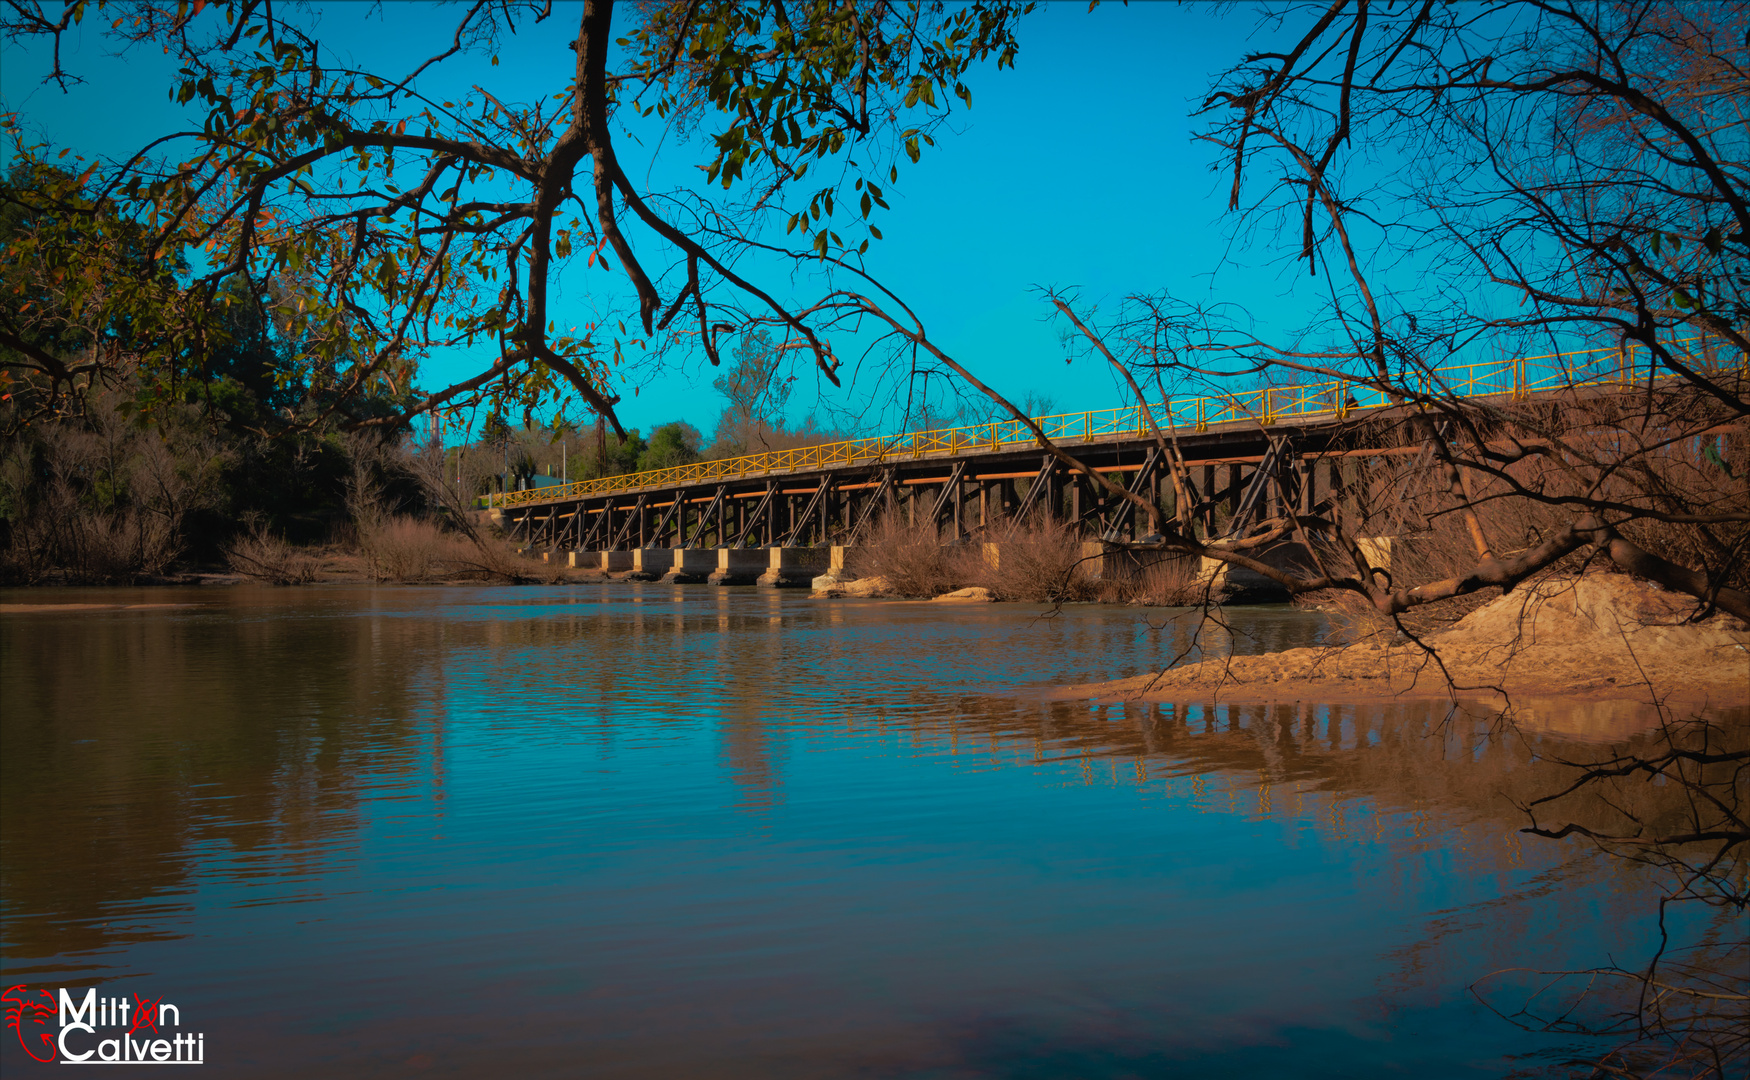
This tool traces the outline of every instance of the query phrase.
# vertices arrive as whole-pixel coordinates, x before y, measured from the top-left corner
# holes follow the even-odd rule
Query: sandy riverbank
[[[1521,587],[1472,613],[1447,631],[1425,637],[1423,645],[1363,643],[1212,660],[1122,680],[1067,686],[1048,691],[1047,698],[1172,702],[1194,698],[1234,703],[1314,701],[1335,704],[1402,697],[1458,699],[1495,707],[1525,699],[1560,698],[1568,702],[1665,700],[1686,705],[1740,706],[1750,702],[1750,631],[1730,616],[1718,615],[1698,624],[1686,621],[1696,608],[1694,600],[1660,591],[1622,575],[1593,574]]]

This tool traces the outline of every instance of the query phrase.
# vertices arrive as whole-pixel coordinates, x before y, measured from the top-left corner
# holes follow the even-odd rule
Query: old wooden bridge
[[[1135,542],[1147,527],[1128,500],[1118,498],[1044,453],[1026,426],[1012,420],[770,452],[491,496],[486,502],[494,519],[520,544],[571,564],[685,582],[801,584],[828,570],[835,553],[858,540],[880,513],[896,514],[910,524],[933,523],[947,542],[987,535],[1001,523],[1040,514],[1076,524],[1093,540]],[[1209,540],[1238,534],[1255,519],[1280,516],[1286,506],[1311,515],[1372,457],[1421,452],[1416,446],[1355,445],[1356,419],[1371,414],[1386,419],[1396,407],[1378,390],[1345,381],[1035,418],[1045,434],[1088,466],[1174,513],[1174,487],[1153,428],[1171,435],[1188,468],[1191,517]],[[1517,399],[1564,390],[1620,385],[1633,375],[1633,357],[1613,348],[1450,367],[1434,372],[1428,389],[1442,394]]]

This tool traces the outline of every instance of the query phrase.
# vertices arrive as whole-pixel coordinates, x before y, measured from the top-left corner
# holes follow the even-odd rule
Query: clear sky
[[[975,372],[1012,396],[1041,393],[1069,411],[1124,403],[1107,370],[1079,352],[1071,364],[1038,287],[1074,287],[1087,302],[1113,304],[1128,294],[1166,289],[1184,300],[1240,300],[1267,329],[1288,331],[1311,298],[1291,292],[1308,280],[1279,265],[1249,266],[1227,248],[1226,178],[1211,171],[1213,150],[1194,140],[1191,114],[1217,72],[1260,44],[1253,9],[1164,3],[1104,4],[1091,12],[1080,2],[1046,6],[1022,22],[1017,69],[976,73],[972,110],[956,112],[952,133],[902,176],[868,265],[920,314],[932,337]],[[114,58],[92,20],[64,54],[64,64],[87,80],[67,93],[39,82],[48,65],[45,50],[0,52],[0,98],[38,133],[81,154],[122,155],[177,123],[178,111],[165,97],[175,64],[148,50]],[[320,5],[325,39],[390,71],[425,54],[453,25],[456,9],[392,3],[375,16],[365,4]],[[709,385],[714,372],[700,357],[677,371],[642,373],[621,391],[626,425],[642,428],[680,417],[708,432],[724,402]],[[553,20],[508,42],[497,70],[471,58],[463,73],[528,98],[551,92],[567,71],[575,13],[560,8]],[[793,413],[818,406],[863,415],[862,427],[880,430],[891,418],[867,412],[867,380],[840,390],[806,377],[792,400]],[[619,283],[577,266],[563,281],[567,304],[587,318],[589,292]],[[471,357],[435,356],[422,369],[429,386],[463,374]],[[700,158],[691,155],[664,169],[676,178]]]

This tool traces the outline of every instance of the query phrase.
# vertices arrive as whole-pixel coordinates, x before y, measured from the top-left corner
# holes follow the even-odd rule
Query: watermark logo
[[[10,986],[0,995],[6,1026],[14,1030],[25,1053],[37,1062],[71,1064],[204,1064],[204,1033],[183,1032],[180,1007],[163,999],[132,994],[126,997],[99,997],[96,989],[52,991],[20,985]]]

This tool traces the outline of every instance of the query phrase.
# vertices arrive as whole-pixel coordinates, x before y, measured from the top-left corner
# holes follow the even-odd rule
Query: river
[[[1038,701],[1030,689],[1149,671],[1194,645],[1191,620],[1118,608],[820,601],[791,592],[618,583],[544,588],[28,590],[0,594],[11,605],[119,605],[0,614],[0,872],[4,984],[171,1002],[221,1075],[743,1077],[1503,1076],[1599,1049],[1581,1037],[1523,1030],[1487,1009],[1469,987],[1496,969],[1633,963],[1650,949],[1658,880],[1575,842],[1525,838],[1507,798],[1524,787],[1532,755],[1576,747],[1440,720],[1427,706],[1145,707]],[[1239,608],[1197,637],[1206,648],[1253,652],[1317,643],[1323,620],[1288,608]],[[0,1058],[10,1078],[36,1074],[10,1029]]]

